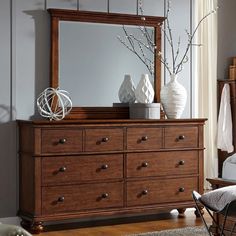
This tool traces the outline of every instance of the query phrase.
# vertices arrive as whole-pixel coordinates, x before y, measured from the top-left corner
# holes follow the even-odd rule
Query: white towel
[[[220,105],[218,120],[218,124],[217,143],[217,147],[223,151],[227,151],[229,153],[233,152],[234,148],[233,143],[232,145],[233,140],[232,133],[232,118],[231,114],[230,97],[230,88],[228,84],[225,84],[222,91]]]

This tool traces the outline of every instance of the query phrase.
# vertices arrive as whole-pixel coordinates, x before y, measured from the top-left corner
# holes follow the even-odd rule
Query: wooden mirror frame
[[[145,26],[154,28],[155,43],[157,47],[155,52],[161,51],[161,26],[166,17],[136,15],[112,13],[95,12],[74,10],[54,9],[47,9],[50,14],[51,22],[51,81],[50,86],[54,88],[59,87],[59,21],[75,21],[95,23],[117,24],[122,25],[136,25],[143,26],[145,21]],[[69,115],[66,116],[66,119],[129,119],[129,111],[128,107],[73,107]],[[154,57],[154,89],[155,93],[154,102],[160,102],[161,73],[161,61],[157,59],[157,54]]]

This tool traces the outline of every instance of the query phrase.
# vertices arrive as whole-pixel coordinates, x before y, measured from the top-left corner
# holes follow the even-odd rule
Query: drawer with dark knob
[[[191,193],[193,189],[197,189],[198,185],[197,178],[194,177],[190,178],[165,179],[136,181],[135,182],[131,181],[127,182],[127,205],[130,206],[146,205],[173,202],[190,201],[192,200]]]
[[[123,129],[119,128],[110,128],[108,129],[86,129],[85,132],[85,151],[89,152],[108,151],[119,151],[123,150],[123,138],[124,134],[123,133]]]
[[[162,147],[162,128],[128,128],[127,131],[127,148],[128,150],[132,150],[137,149],[137,150],[159,149]]]
[[[109,168],[109,165],[107,164],[102,164],[100,168],[102,171],[102,169],[105,170]]]
[[[139,166],[144,167],[148,167],[149,163],[148,165],[148,162],[141,162],[143,163]]]
[[[198,174],[198,155],[199,155],[198,151],[176,151],[174,152],[163,152],[133,153],[128,153],[127,156],[127,178],[138,177],[144,177],[173,175]]]
[[[185,188],[184,187],[180,187],[179,190],[179,192],[184,192],[185,190]]]
[[[171,127],[165,128],[165,135],[164,140],[165,148],[191,148],[198,147],[198,128],[197,126],[194,126],[190,127]]]
[[[78,129],[42,129],[42,144],[41,149],[42,147],[42,153],[77,153],[82,151],[82,131]]]
[[[185,164],[185,160],[180,160],[178,164],[180,165],[184,165]]]
[[[142,191],[142,195],[147,195],[148,193],[148,189],[147,191],[146,189]]]
[[[64,166],[63,166],[59,168],[59,172],[65,172],[66,171],[66,167]]]
[[[86,181],[92,181],[112,179],[123,179],[123,154],[114,154],[112,155],[107,155],[85,156],[68,156],[46,157],[42,158],[42,182],[44,185],[53,184],[74,183]]]
[[[79,211],[83,210],[100,209],[122,207],[123,205],[123,184],[120,182],[113,183],[92,184],[64,186],[50,187],[42,187],[42,214],[54,214],[58,213]]]
[[[108,198],[109,196],[109,194],[107,193],[103,193],[102,195],[101,193],[101,198]]]
[[[60,198],[59,196],[57,201],[60,202],[64,202],[65,198],[64,196],[60,196]]]
[[[60,144],[64,144],[68,141],[67,140],[66,138],[63,138],[59,139],[59,141]]]

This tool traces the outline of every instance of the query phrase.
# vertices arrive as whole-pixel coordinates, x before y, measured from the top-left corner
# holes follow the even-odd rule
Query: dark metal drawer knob
[[[148,163],[147,162],[143,162],[141,166],[144,167],[148,167]]]
[[[144,136],[140,139],[143,141],[147,141],[148,139],[148,137],[146,136]]]
[[[104,193],[100,196],[104,199],[109,197],[109,194],[107,193]]]
[[[106,168],[107,170],[109,166],[106,164],[105,164],[101,166],[101,169],[105,170]]]
[[[185,188],[184,187],[180,187],[179,190],[179,192],[184,192],[185,190]]]
[[[61,172],[65,172],[66,171],[66,167],[64,166],[62,167],[60,167],[59,171]]]
[[[109,138],[108,137],[104,137],[103,139],[102,137],[102,142],[108,142],[109,140]]]
[[[142,195],[147,195],[148,193],[148,189],[147,191],[146,189],[142,191]]]
[[[66,138],[61,138],[63,139],[59,139],[59,143],[62,144],[66,143],[67,139],[66,141]]]
[[[179,165],[184,165],[185,163],[185,161],[184,160],[180,160],[179,163]]]
[[[65,198],[64,196],[60,196],[58,199],[58,202],[64,202]]]
[[[178,139],[180,140],[184,140],[185,138],[185,136],[183,135],[179,135]]]

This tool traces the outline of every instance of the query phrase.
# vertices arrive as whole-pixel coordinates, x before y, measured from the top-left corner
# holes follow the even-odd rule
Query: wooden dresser
[[[205,119],[152,120],[128,120],[67,120],[55,122],[43,121],[18,121],[20,138],[19,143],[20,177],[20,203],[19,216],[23,219],[22,224],[35,232],[40,232],[43,228],[43,222],[58,221],[68,219],[73,219],[118,216],[133,214],[150,214],[177,209],[183,213],[185,208],[194,206],[191,196],[191,191],[195,189],[199,192],[203,193],[203,128]]]

